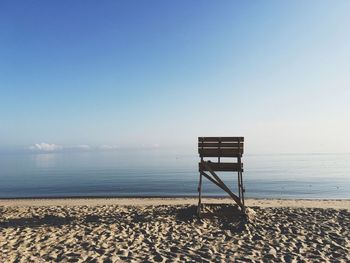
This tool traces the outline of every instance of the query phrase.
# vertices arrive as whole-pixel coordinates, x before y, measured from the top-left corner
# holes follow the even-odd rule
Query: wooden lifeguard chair
[[[199,199],[197,212],[199,217],[201,214],[201,210],[202,180],[203,176],[223,190],[238,204],[242,212],[245,212],[244,201],[244,194],[245,190],[243,186],[243,180],[242,176],[243,168],[243,164],[241,160],[243,152],[244,142],[244,137],[198,137],[198,152],[200,157],[199,168],[199,173],[200,173],[198,189],[199,195]],[[233,193],[229,188],[219,177],[215,172],[237,172],[238,180],[238,196]],[[232,162],[221,162],[221,158],[234,158]],[[209,160],[205,160],[205,158],[217,158],[217,162],[213,162]]]

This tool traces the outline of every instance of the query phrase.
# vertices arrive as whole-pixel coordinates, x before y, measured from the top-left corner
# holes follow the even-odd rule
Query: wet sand
[[[0,200],[0,262],[189,262],[252,262],[256,261],[271,262],[350,262],[350,200],[247,200],[249,219],[240,214],[229,199],[204,199],[206,204],[202,219],[198,219],[195,214],[197,200],[193,198],[112,198],[108,199],[48,199],[26,200]]]

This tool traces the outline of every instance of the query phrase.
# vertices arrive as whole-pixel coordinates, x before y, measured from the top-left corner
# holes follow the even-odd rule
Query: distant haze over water
[[[145,149],[139,150],[80,152],[43,153],[0,154],[0,198],[31,197],[99,196],[197,196],[198,175],[198,156],[196,152],[173,151],[160,149]],[[246,154],[243,159],[244,163],[244,181],[246,189],[246,196],[252,198],[311,198],[334,199],[350,198],[350,154],[290,154],[250,155]],[[204,194],[210,196],[226,196],[222,190],[205,180],[204,185]],[[237,178],[234,173],[222,173],[223,180],[235,190]]]

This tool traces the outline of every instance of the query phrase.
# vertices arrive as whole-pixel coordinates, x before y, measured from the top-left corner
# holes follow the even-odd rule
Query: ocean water
[[[196,196],[199,176],[198,169],[198,156],[196,152],[183,153],[179,151],[161,150],[157,149],[149,150],[135,150],[92,152],[32,153],[0,154],[0,198],[35,197],[92,196]],[[299,198],[350,199],[350,154],[290,154],[252,155],[246,154],[243,159],[244,165],[243,178],[246,190],[246,197],[257,198]],[[204,178],[203,194],[209,196],[226,196],[224,192]],[[236,191],[237,185],[237,174],[227,172],[220,174],[227,185]]]

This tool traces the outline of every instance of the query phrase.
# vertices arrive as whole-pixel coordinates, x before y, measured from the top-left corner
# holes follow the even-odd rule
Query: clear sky
[[[4,1],[0,1],[0,150],[23,149],[47,149],[102,147],[195,147],[198,136],[221,136],[240,135],[246,137],[247,151],[253,153],[279,153],[350,152],[350,1],[163,1],[43,1]]]

